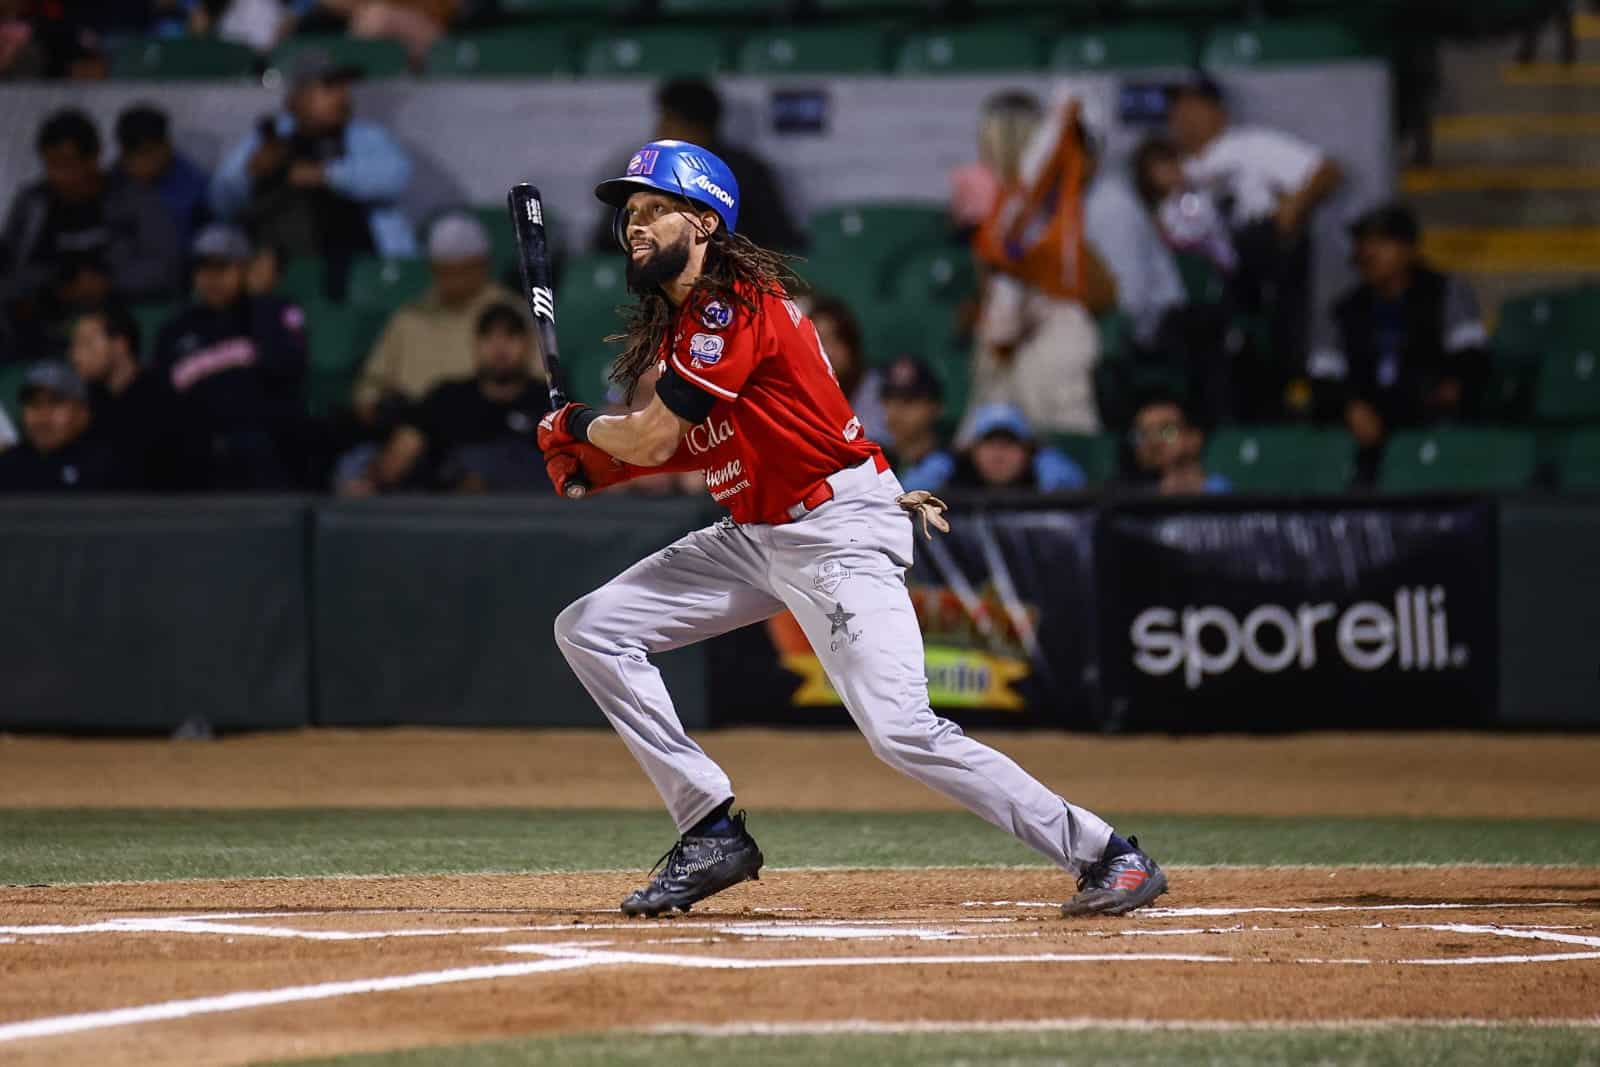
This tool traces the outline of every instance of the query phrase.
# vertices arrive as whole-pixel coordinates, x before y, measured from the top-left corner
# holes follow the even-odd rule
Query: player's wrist
[[[582,443],[591,443],[588,436],[590,427],[594,421],[600,417],[600,413],[589,407],[582,405],[577,405],[568,415],[566,421],[567,432],[576,440]]]

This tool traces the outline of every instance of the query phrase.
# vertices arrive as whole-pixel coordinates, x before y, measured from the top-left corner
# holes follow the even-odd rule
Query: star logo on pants
[[[842,605],[836,602],[835,610],[825,616],[831,623],[830,635],[836,635],[842,632],[848,633],[848,624],[856,615],[845,610]]]

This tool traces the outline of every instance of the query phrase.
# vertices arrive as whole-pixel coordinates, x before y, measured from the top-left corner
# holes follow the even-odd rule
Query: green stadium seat
[[[1099,339],[1101,362],[1117,362],[1129,355],[1133,344],[1133,324],[1131,318],[1119,310],[1114,309],[1099,316],[1096,320],[1096,326]]]
[[[1042,43],[1039,35],[1022,30],[999,28],[956,29],[915,33],[906,38],[900,47],[894,65],[897,72],[909,74],[928,74],[1032,70],[1040,67]]]
[[[23,380],[31,366],[31,363],[0,363],[0,408],[4,408],[19,435],[22,431],[21,415],[19,395]]]
[[[767,18],[782,15],[793,6],[790,0],[658,0],[658,11],[665,18]]]
[[[1269,493],[1338,493],[1348,488],[1354,475],[1356,443],[1344,430],[1301,427],[1260,427],[1232,426],[1216,430],[1207,445],[1205,459],[1207,470],[1227,476],[1235,491]]]
[[[1189,252],[1178,252],[1174,257],[1190,304],[1214,304],[1220,302],[1224,294],[1226,278],[1211,260],[1204,256]]]
[[[890,275],[910,255],[921,253],[924,249],[947,247],[947,221],[943,207],[929,204],[886,202],[841,204],[813,213],[809,221],[813,244],[803,259],[794,266],[797,273],[815,288],[842,297],[860,313],[864,305],[877,299],[887,290]]]
[[[368,355],[387,319],[387,314],[382,309],[317,301],[306,304],[309,356],[307,398],[308,410],[314,415],[325,416],[350,405],[353,388]]]
[[[953,345],[942,349],[925,353],[923,357],[941,385],[942,413],[938,428],[940,435],[947,440],[954,434],[968,409],[971,384],[971,359],[968,350]]]
[[[766,75],[826,73],[871,73],[884,71],[887,51],[887,36],[876,29],[839,28],[779,30],[754,34],[743,41],[737,52],[736,67],[741,73]]]
[[[409,301],[420,298],[431,283],[429,265],[425,259],[387,259],[365,258],[356,261],[351,268],[348,282],[347,301],[354,305],[379,308],[390,311]]]
[[[821,12],[851,17],[879,13],[907,13],[927,15],[930,5],[928,0],[814,0],[816,9]]]
[[[604,369],[614,359],[619,346],[603,342],[604,336],[620,331],[624,322],[615,310],[629,301],[624,279],[624,259],[616,253],[577,255],[568,260],[557,279],[556,292],[556,317],[558,337],[563,358],[573,369],[570,384],[574,397],[590,403],[604,403]],[[597,363],[603,369],[593,374],[582,368]]]
[[[1600,427],[1591,427],[1576,431],[1568,436],[1561,450],[1556,470],[1558,486],[1564,490],[1593,492],[1600,491]]]
[[[1082,469],[1091,485],[1103,485],[1114,481],[1118,478],[1120,466],[1120,442],[1114,434],[1059,434],[1047,437],[1046,443],[1063,451]]]
[[[537,18],[543,20],[553,17],[579,16],[599,19],[603,19],[634,14],[640,6],[638,0],[498,0],[498,13],[509,18]]]
[[[1249,0],[1123,0],[1123,5],[1129,13],[1176,17],[1191,16],[1222,17],[1242,15],[1251,5]]]
[[[1317,63],[1367,57],[1371,54],[1358,36],[1347,27],[1335,22],[1297,20],[1279,22],[1265,21],[1214,27],[1208,35],[1202,53],[1202,66],[1214,67]]]
[[[720,72],[726,67],[727,39],[719,33],[702,29],[653,28],[632,33],[612,33],[592,39],[585,48],[580,66],[584,74],[600,77],[619,77],[638,76],[661,77],[685,74],[708,74]]]
[[[976,271],[970,251],[964,247],[940,244],[930,244],[909,251],[890,263],[889,296],[896,301],[906,303],[956,304],[977,294]]]
[[[1534,414],[1541,420],[1551,422],[1600,421],[1600,342],[1593,345],[1550,353],[1545,357],[1539,370]]]
[[[1058,71],[1086,71],[1143,68],[1188,68],[1193,64],[1196,50],[1194,39],[1181,29],[1157,26],[1128,26],[1073,32],[1057,40],[1050,50],[1049,68]]]
[[[952,346],[953,318],[949,312],[919,304],[900,304],[879,300],[851,301],[862,332],[863,353],[869,365],[878,366],[884,365],[903,355],[911,355],[932,362]]]
[[[573,74],[574,39],[567,33],[553,31],[536,26],[445,37],[430,49],[427,58],[427,70],[430,77],[460,77],[464,78],[508,76],[521,77]]]
[[[474,205],[469,210],[484,226],[490,237],[492,273],[497,278],[507,272],[515,273],[517,269],[517,254],[515,236],[510,223],[505,205],[501,204]],[[547,234],[554,246],[553,236],[556,230],[556,222],[547,204],[545,211]]]
[[[178,314],[183,305],[178,302],[163,302],[141,302],[131,306],[130,311],[139,327],[141,346],[140,351],[142,359],[148,359],[153,352],[160,329]]]
[[[269,66],[284,76],[292,69],[295,56],[307,49],[316,48],[327,52],[336,63],[358,68],[366,78],[380,78],[402,76],[408,73],[409,67],[408,57],[404,46],[394,40],[354,38],[342,35],[318,35],[314,36],[297,36],[273,50]]]
[[[1379,488],[1392,492],[1469,491],[1473,492],[1512,491],[1526,488],[1532,483],[1537,467],[1536,437],[1530,432],[1510,429],[1453,427],[1422,431],[1397,432],[1385,448],[1378,479]]]
[[[258,56],[249,47],[233,42],[201,37],[182,37],[133,41],[119,49],[113,57],[112,77],[117,79],[169,81],[231,79],[247,78],[255,72]]]

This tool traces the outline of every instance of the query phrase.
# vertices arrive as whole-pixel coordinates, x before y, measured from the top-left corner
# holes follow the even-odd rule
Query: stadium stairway
[[[1530,292],[1568,287],[1600,279],[1600,124],[1600,17],[1586,13],[1575,16],[1579,51],[1575,64],[1559,63],[1554,27],[1547,27],[1534,63],[1516,63],[1517,39],[1446,45],[1441,58],[1441,84],[1433,130],[1433,166],[1409,168],[1401,174],[1400,191],[1417,209],[1425,228],[1425,251],[1438,266],[1469,275],[1492,322],[1507,299]]]

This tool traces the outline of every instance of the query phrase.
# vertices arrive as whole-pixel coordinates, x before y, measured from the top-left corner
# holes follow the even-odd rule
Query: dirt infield
[[[548,808],[655,808],[660,801],[621,744],[609,731],[394,730],[312,731],[246,736],[205,743],[0,737],[0,807],[83,807],[522,806]],[[1097,809],[1124,813],[1302,815],[1406,815],[1600,818],[1600,735],[1385,734],[1178,738],[1003,733],[986,738],[1053,786]],[[704,747],[730,771],[742,802],[752,809],[919,810],[950,806],[929,790],[882,767],[855,733],[740,730],[704,734]]]
[[[6,888],[0,896],[0,1061],[44,1065],[172,1062],[226,1064],[543,1032],[730,1022],[1109,1019],[1281,1021],[1384,1019],[1567,1019],[1592,1016],[1600,977],[1600,877],[1594,870],[1537,868],[1447,869],[1179,869],[1162,907],[1121,919],[1061,920],[1054,907],[1067,890],[1064,876],[1046,870],[874,871],[773,871],[680,919],[622,921],[614,907],[636,874],[218,882]]]

